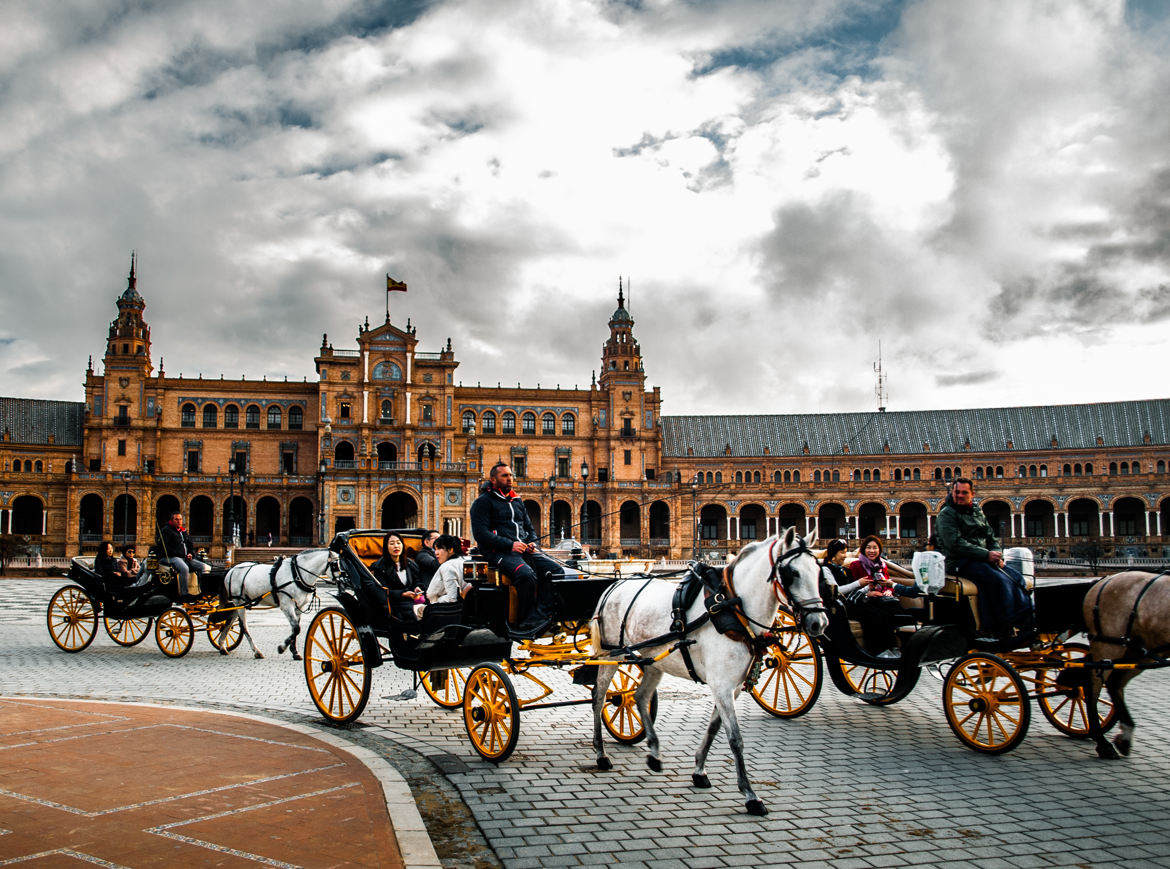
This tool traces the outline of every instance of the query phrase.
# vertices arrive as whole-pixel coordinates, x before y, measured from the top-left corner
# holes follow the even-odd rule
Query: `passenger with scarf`
[[[536,543],[539,539],[532,526],[524,503],[513,490],[513,472],[505,462],[497,462],[491,470],[488,484],[469,510],[473,535],[478,546],[490,565],[508,575],[517,594],[519,623],[514,629],[515,633],[529,636],[537,634],[548,625],[550,618],[539,604],[547,598],[549,580],[563,577],[563,570],[558,564],[537,551]]]
[[[919,594],[917,586],[894,584],[890,578],[890,563],[883,558],[883,548],[880,538],[871,534],[862,541],[858,557],[847,567],[852,581],[839,587],[839,593],[845,598],[850,615],[858,620],[862,628],[864,649],[877,657],[893,658],[900,655],[896,648],[896,616],[904,612],[898,597],[913,597]],[[902,568],[893,565],[895,573],[906,574]]]

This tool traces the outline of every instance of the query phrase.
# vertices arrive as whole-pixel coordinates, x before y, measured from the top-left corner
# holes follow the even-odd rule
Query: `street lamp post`
[[[325,492],[324,481],[328,467],[326,459],[321,459],[319,466],[319,488],[318,525],[318,542],[320,546],[325,546]]]
[[[583,546],[588,536],[588,485],[589,467],[587,461],[583,460],[580,466],[580,473],[583,484],[583,501],[581,519],[581,537]]]
[[[129,472],[125,471],[121,473],[121,477],[124,484],[124,504],[123,517],[124,521],[123,530],[123,544],[133,542],[128,539],[130,534],[128,520],[129,508],[128,485],[130,478]]]
[[[556,481],[555,471],[549,478],[550,501],[549,514],[549,546],[552,547],[554,543],[555,523],[555,503]]]
[[[247,523],[248,519],[245,486],[247,481],[248,475],[246,468],[241,468],[239,473],[241,488],[241,521],[240,536],[241,544],[244,545],[247,538]]]
[[[692,494],[692,559],[698,559],[698,529],[696,508],[697,494],[697,485],[693,481],[690,486]]]
[[[234,482],[236,471],[236,464],[234,459],[229,459],[228,465],[229,471],[229,496],[227,521],[228,537],[225,547],[230,546],[239,546],[236,530],[234,494]]]

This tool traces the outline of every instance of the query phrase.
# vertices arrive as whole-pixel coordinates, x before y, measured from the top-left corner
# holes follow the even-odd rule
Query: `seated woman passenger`
[[[839,593],[846,599],[851,615],[861,623],[864,646],[867,652],[878,657],[897,657],[895,629],[895,616],[904,611],[898,597],[913,597],[919,594],[917,586],[896,584],[890,579],[890,564],[882,557],[883,547],[880,538],[870,535],[863,540],[856,560],[850,564],[848,570],[853,581],[839,587]],[[893,566],[898,574],[906,573],[901,567]]]
[[[375,611],[379,614],[389,613],[397,619],[407,621],[414,621],[413,605],[424,594],[417,584],[417,566],[405,555],[403,539],[392,531],[383,538],[383,557],[372,566],[372,573],[378,583],[363,582],[363,589],[374,604]]]
[[[113,545],[110,541],[102,541],[94,560],[94,570],[100,577],[108,588],[114,590],[122,588],[133,579],[133,575],[128,575],[123,569],[115,556]]]
[[[822,574],[823,578],[831,578],[838,588],[838,594],[841,588],[849,584],[851,579],[844,565],[848,547],[846,541],[841,539],[834,539],[828,543],[824,556],[821,563],[823,568]],[[826,597],[826,590],[822,587],[822,597]]]
[[[432,578],[426,592],[426,600],[427,604],[457,602],[465,595],[470,586],[464,582],[462,542],[457,536],[442,534],[433,543],[434,553],[440,566]],[[426,604],[418,604],[415,608],[416,615],[421,618]]]

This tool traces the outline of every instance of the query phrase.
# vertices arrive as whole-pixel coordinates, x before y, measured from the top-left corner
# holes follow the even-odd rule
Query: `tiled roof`
[[[810,456],[835,456],[843,454],[846,444],[850,455],[874,455],[889,454],[913,454],[930,453],[1002,452],[1010,440],[1013,451],[1051,450],[1054,437],[1059,449],[1097,448],[1099,436],[1107,448],[1144,445],[1147,434],[1152,444],[1170,444],[1170,399],[1091,404],[925,411],[735,416],[663,416],[661,422],[665,457],[709,457],[725,455],[728,446],[733,456],[763,456],[767,447],[771,456],[802,456],[806,445]]]
[[[85,403],[47,400],[0,397],[0,432],[8,432],[10,442],[24,444],[48,444],[52,434],[56,446],[78,446],[82,445]]]

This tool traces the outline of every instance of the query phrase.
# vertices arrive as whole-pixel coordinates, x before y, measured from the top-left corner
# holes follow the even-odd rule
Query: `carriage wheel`
[[[346,613],[340,608],[326,608],[319,611],[310,624],[305,636],[303,660],[306,681],[311,697],[319,712],[327,719],[338,724],[347,724],[357,719],[365,708],[371,693],[372,671],[365,662],[356,628]]]
[[[143,640],[150,630],[152,619],[148,617],[121,619],[114,619],[104,615],[103,619],[106,632],[116,644],[127,647],[135,646]]]
[[[446,709],[454,709],[462,706],[465,687],[470,668],[451,668],[446,670],[436,671],[420,671],[419,676],[422,687],[430,699],[439,706]]]
[[[1084,687],[1067,688],[1056,683],[1062,668],[1040,669],[1036,676],[1038,705],[1045,718],[1058,730],[1071,737],[1080,739],[1089,737],[1088,714]],[[1096,701],[1102,732],[1108,731],[1116,722],[1116,711],[1106,692],[1102,691]],[[1074,661],[1083,659],[1088,653],[1088,645],[1077,643],[1066,643],[1058,651],[1065,660]]]
[[[805,632],[784,632],[761,653],[760,674],[750,689],[753,699],[770,714],[782,718],[796,718],[812,708],[820,694],[822,682],[821,651]]]
[[[974,653],[959,659],[948,672],[943,686],[943,702],[948,724],[959,739],[972,749],[989,754],[1005,753],[1016,747],[1026,734],[1030,721],[1030,708],[1024,682],[1014,668],[1002,659],[992,655]]]
[[[616,741],[625,744],[636,744],[645,738],[646,730],[637,706],[634,695],[642,680],[642,668],[632,665],[620,665],[606,693],[606,699],[602,709],[602,720],[607,730]],[[652,721],[656,720],[658,705],[657,690],[650,699],[649,712]]]
[[[464,694],[463,710],[466,729],[473,747],[483,758],[494,763],[501,762],[511,755],[518,740],[519,730],[519,702],[510,678],[498,664],[488,663],[476,667],[468,677]]]
[[[157,617],[155,628],[155,637],[160,650],[170,658],[180,658],[188,652],[193,644],[194,632],[192,621],[187,612],[180,607],[172,606]]]
[[[863,695],[861,699],[871,703],[877,703],[890,693],[894,685],[896,672],[888,670],[850,663],[844,659],[840,659],[841,670],[854,695]]]
[[[85,590],[78,586],[65,586],[57,591],[50,600],[47,610],[47,627],[53,641],[62,650],[68,652],[78,652],[88,647],[95,637],[97,629],[97,608]]]
[[[229,653],[239,646],[243,636],[239,619],[238,618],[233,620],[231,627],[229,628],[224,641],[224,647]],[[216,644],[216,639],[219,635],[223,622],[215,623],[208,621],[206,625],[206,631],[207,637],[212,646],[218,649],[219,648]]]

